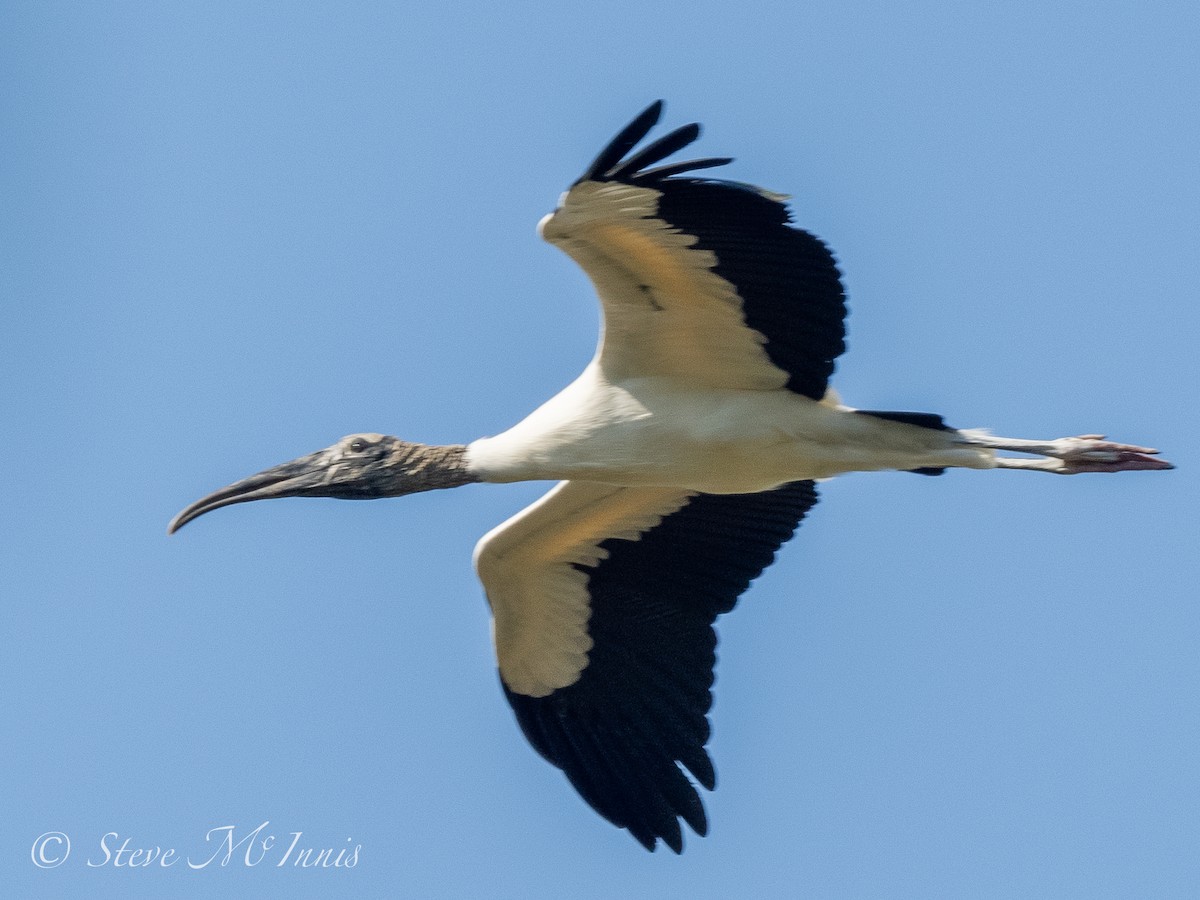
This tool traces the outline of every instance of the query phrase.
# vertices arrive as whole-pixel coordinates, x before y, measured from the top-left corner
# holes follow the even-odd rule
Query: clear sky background
[[[53,3],[0,5],[0,354],[3,763],[0,768],[0,885],[9,897],[1194,897],[1200,894],[1200,532],[1200,365],[1200,13],[1194,2],[820,3]],[[363,430],[451,443],[501,431],[574,377],[593,351],[598,311],[583,273],[533,233],[537,221],[618,127],[658,96],[668,100],[666,124],[705,123],[697,154],[737,156],[726,175],[792,194],[796,219],[837,251],[851,300],[850,346],[835,383],[854,406],[940,411],[954,424],[1037,438],[1097,431],[1162,448],[1178,471],[1064,479],[1017,472],[853,475],[835,480],[795,539],[720,626],[709,837],[651,855],[593,813],[523,739],[498,688],[484,600],[469,563],[476,538],[540,494],[546,485],[481,486],[378,503],[292,500],[220,510],[168,539],[164,526],[183,505],[226,483]],[[208,829],[234,825],[240,838],[262,823],[283,842],[302,831],[301,848],[362,848],[354,869],[303,870],[266,864],[131,870],[100,866],[104,834],[206,860]],[[70,836],[72,855],[55,869],[35,868],[30,848],[47,831]]]

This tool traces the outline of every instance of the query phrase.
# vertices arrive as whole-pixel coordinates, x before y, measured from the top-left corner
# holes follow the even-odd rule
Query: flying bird
[[[170,533],[207,512],[236,503],[279,497],[379,498],[482,482],[559,481],[545,496],[481,538],[473,559],[490,604],[501,687],[526,737],[596,811],[652,851],[660,839],[677,854],[683,847],[681,820],[700,836],[708,829],[697,785],[714,789],[715,773],[707,750],[716,638],[713,626],[766,567],[817,501],[816,481],[852,471],[901,470],[936,476],[949,468],[1022,470],[1066,474],[1172,469],[1149,448],[1106,441],[1101,434],[1027,441],[950,427],[935,413],[857,410],[843,404],[828,383],[844,344],[845,296],[833,255],[819,239],[793,225],[783,194],[694,174],[733,161],[722,157],[662,163],[700,136],[698,124],[685,125],[635,151],[662,115],[661,100],[641,113],[610,142],[537,227],[541,236],[571,256],[589,274],[604,310],[597,354],[575,381],[507,431],[466,445],[430,446],[375,433],[348,435],[330,447],[254,475],[197,500],[170,522]]]

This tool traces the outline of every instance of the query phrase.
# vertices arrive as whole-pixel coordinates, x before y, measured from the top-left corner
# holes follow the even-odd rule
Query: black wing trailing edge
[[[653,851],[659,838],[678,854],[682,849],[681,819],[702,836],[708,825],[698,791],[680,767],[684,766],[701,786],[712,790],[716,775],[706,749],[716,643],[715,617],[731,610],[748,585],[767,567],[818,498],[813,481],[799,481],[762,494],[699,495],[636,540],[613,538],[601,544],[608,556],[593,566],[579,566],[587,574],[592,613],[587,627],[593,642],[588,664],[577,682],[538,699],[503,689],[528,740],[544,758],[564,771],[573,786],[596,811]]]
[[[657,216],[674,229],[696,237],[695,249],[711,251],[717,257],[713,272],[733,285],[742,301],[745,323],[766,338],[764,350],[773,364],[788,374],[787,389],[815,400],[823,398],[837,358],[845,349],[845,296],[835,258],[820,239],[789,224],[792,218],[782,196],[741,183],[705,178],[678,178],[682,173],[728,164],[732,158],[706,158],[647,168],[694,142],[700,134],[699,124],[684,125],[624,159],[659,120],[664,104],[658,100],[625,127],[600,153],[579,181],[618,182],[659,191]]]

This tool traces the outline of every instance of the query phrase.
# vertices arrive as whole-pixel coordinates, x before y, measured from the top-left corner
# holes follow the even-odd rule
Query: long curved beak
[[[167,530],[170,535],[192,520],[208,512],[226,506],[263,499],[305,495],[327,484],[326,476],[330,463],[325,451],[320,451],[271,468],[241,480],[201,498],[184,509],[170,523]]]

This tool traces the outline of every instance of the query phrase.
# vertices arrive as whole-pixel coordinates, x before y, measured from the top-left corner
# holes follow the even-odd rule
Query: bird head
[[[257,500],[299,496],[347,499],[369,499],[404,495],[434,488],[455,486],[474,479],[465,476],[462,447],[433,447],[380,434],[365,433],[346,436],[327,448],[270,468],[211,493],[185,508],[170,523],[167,533],[172,533],[199,516],[224,506]]]

